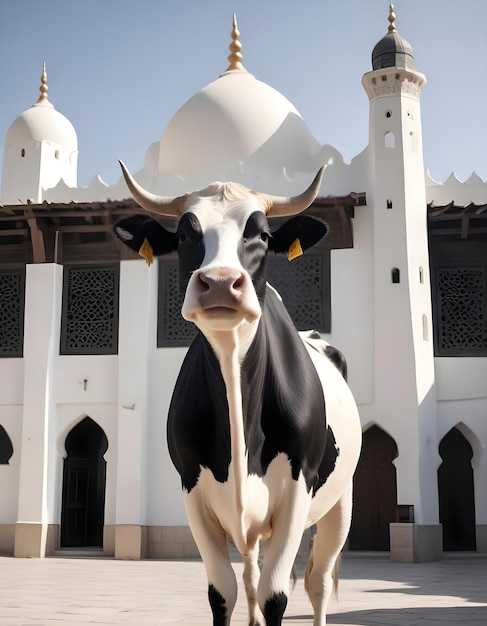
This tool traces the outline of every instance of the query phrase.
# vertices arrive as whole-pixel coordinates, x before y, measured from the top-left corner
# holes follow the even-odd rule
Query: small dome
[[[248,73],[241,63],[239,35],[234,18],[229,68],[217,79],[206,86],[187,101],[176,113],[170,121],[160,142],[159,165],[159,175],[174,174],[186,177],[195,173],[212,172],[221,175],[228,172],[256,170],[264,163],[275,169],[285,168],[287,172],[306,171],[320,147],[302,117],[293,105],[279,92]]]
[[[48,102],[35,104],[17,117],[7,131],[6,140],[6,145],[20,145],[25,144],[31,141],[40,142],[45,141],[65,148],[69,153],[76,152],[78,148],[77,136],[74,128],[70,121],[63,115],[54,109],[54,107]]]
[[[414,69],[414,58],[412,46],[404,39],[399,34],[395,25],[395,17],[393,4],[391,2],[389,16],[388,18],[390,23],[388,32],[375,46],[372,53],[372,65],[374,70],[391,67],[396,67],[402,69]]]
[[[8,129],[5,142],[5,146],[22,146],[32,141],[37,142],[45,141],[63,148],[69,153],[77,152],[78,144],[76,132],[71,122],[54,108],[47,98],[47,77],[44,66],[40,87],[41,95],[36,103],[17,117]]]

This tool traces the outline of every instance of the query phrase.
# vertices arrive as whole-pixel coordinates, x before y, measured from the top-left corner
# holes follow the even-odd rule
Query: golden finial
[[[393,32],[397,30],[395,23],[396,16],[394,12],[394,6],[392,2],[390,2],[389,13],[388,20],[390,24],[388,28],[388,32]]]
[[[41,103],[48,101],[48,94],[47,96],[48,90],[47,81],[46,64],[44,60],[43,65],[43,71],[40,79],[41,81],[41,85],[39,89],[41,93],[41,94],[37,102],[38,104]]]
[[[230,64],[226,71],[235,70],[241,70],[245,71],[245,69],[241,62],[243,57],[240,51],[242,47],[242,45],[238,39],[240,35],[237,25],[237,21],[235,13],[233,15],[233,26],[231,35],[232,37],[232,42],[229,46],[231,53],[228,57]]]

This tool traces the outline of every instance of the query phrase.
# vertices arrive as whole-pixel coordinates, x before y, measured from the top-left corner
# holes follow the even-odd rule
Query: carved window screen
[[[23,357],[24,324],[25,282],[25,268],[18,269],[4,270],[0,270],[0,357]]]
[[[63,302],[61,332],[61,340],[60,353],[65,355],[70,354],[116,354],[118,349],[119,287],[119,264],[100,267],[86,266],[64,266]]]
[[[437,268],[435,272],[436,293],[435,336],[436,341],[435,352],[438,356],[487,356],[487,310],[486,267],[449,267],[447,268]]]
[[[272,255],[268,257],[268,280],[280,294],[298,329],[299,330],[317,330],[321,332],[331,332],[330,297],[330,254],[328,250],[318,252],[308,253],[290,262],[284,257]],[[158,347],[188,346],[196,334],[196,330],[193,324],[185,321],[181,316],[181,309],[184,295],[179,292],[178,271],[178,263],[176,259],[159,259],[159,287],[158,332],[157,343]]]
[[[163,259],[159,259],[158,294],[158,314],[157,347],[169,347],[188,346],[196,334],[196,327],[191,323],[183,319],[181,315],[181,310],[184,298],[184,293],[180,293],[179,282],[178,259],[173,259],[169,260]]]
[[[331,329],[330,296],[330,253],[328,249],[318,252],[309,252],[290,262],[283,256],[270,256],[268,266],[268,280],[280,294],[298,330],[316,330],[320,332],[328,333]]]

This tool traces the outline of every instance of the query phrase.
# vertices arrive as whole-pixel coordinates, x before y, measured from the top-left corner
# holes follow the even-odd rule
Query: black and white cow
[[[145,256],[178,252],[181,287],[186,290],[181,314],[201,330],[189,348],[174,390],[167,423],[169,453],[181,477],[187,518],[207,571],[209,600],[215,626],[228,626],[236,600],[237,586],[226,543],[231,540],[242,556],[250,626],[280,626],[288,599],[290,576],[304,529],[316,523],[317,530],[307,566],[305,584],[314,609],[314,626],[326,624],[326,607],[333,585],[333,570],[350,528],[352,501],[352,478],[360,452],[361,430],[356,405],[342,374],[326,356],[299,336],[277,292],[266,281],[267,252],[287,253],[291,246],[303,250],[315,244],[327,231],[322,221],[299,214],[313,202],[321,183],[322,169],[306,192],[293,198],[276,198],[233,183],[214,183],[205,189],[176,198],[163,198],[143,190],[121,164],[126,181],[135,200],[148,211],[178,218],[176,232],[171,232],[146,214],[119,219],[113,230],[121,241]],[[295,215],[275,232],[270,231],[268,217]],[[259,540],[267,541],[261,572],[258,564]]]

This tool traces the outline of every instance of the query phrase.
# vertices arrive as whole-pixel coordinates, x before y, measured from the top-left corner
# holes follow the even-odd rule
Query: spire
[[[47,96],[48,90],[47,81],[46,64],[44,60],[43,65],[43,70],[42,74],[40,78],[41,82],[41,85],[39,89],[41,93],[37,102],[37,104],[48,102],[48,94]]]
[[[398,30],[396,29],[395,22],[396,16],[394,12],[394,6],[392,2],[390,2],[388,20],[390,24],[388,28],[388,32],[391,33]]]
[[[372,62],[373,70],[376,70],[390,67],[394,67],[414,70],[414,56],[412,47],[406,40],[399,35],[395,22],[396,17],[392,0],[389,5],[389,13],[388,17],[389,25],[387,34],[377,43],[372,52]]]
[[[241,62],[243,57],[240,51],[242,49],[242,45],[239,40],[240,33],[238,29],[236,16],[234,12],[233,17],[233,26],[231,35],[232,39],[232,42],[229,47],[231,54],[227,57],[230,64],[226,71],[238,70],[247,71],[244,67]]]

